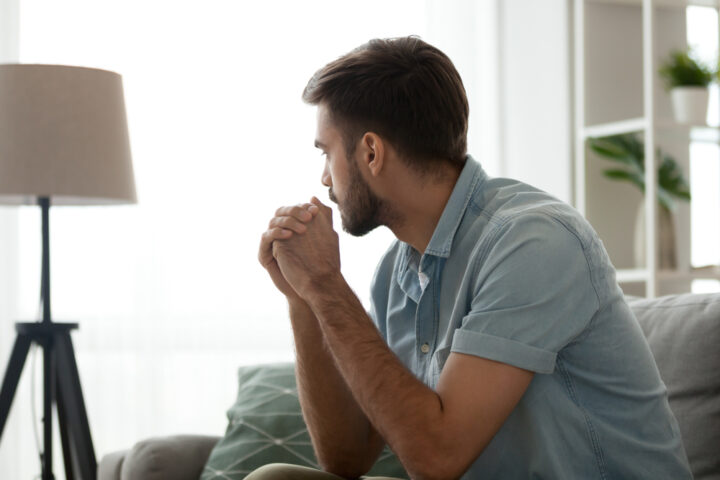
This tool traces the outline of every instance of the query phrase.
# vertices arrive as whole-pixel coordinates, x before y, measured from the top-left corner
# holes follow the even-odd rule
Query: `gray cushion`
[[[121,466],[121,480],[197,480],[212,449],[218,441],[218,437],[197,435],[178,435],[169,437],[153,438],[139,442],[130,450]]]
[[[121,480],[121,472],[128,450],[122,450],[113,452],[102,457],[102,458],[98,465],[97,478],[99,480]]]
[[[662,378],[667,387],[670,406],[678,421],[687,455],[696,480],[707,479],[720,479],[720,294],[686,294],[650,299],[629,299],[628,303],[634,312],[647,338]]]

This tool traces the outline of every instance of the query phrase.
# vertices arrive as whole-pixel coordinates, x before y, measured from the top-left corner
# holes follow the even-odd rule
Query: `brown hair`
[[[389,39],[374,39],[318,70],[309,81],[302,94],[303,101],[313,105],[325,103],[342,133],[346,149],[351,155],[359,138],[367,131],[373,131],[388,140],[404,159],[425,172],[437,169],[429,161],[441,159],[460,167],[465,162],[467,129],[469,109],[465,90],[461,78],[451,61],[443,52],[414,36]]]

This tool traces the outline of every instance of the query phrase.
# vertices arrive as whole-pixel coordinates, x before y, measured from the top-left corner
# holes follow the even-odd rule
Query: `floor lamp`
[[[136,196],[121,76],[105,70],[55,65],[1,64],[0,69],[0,205],[40,205],[42,214],[42,266],[41,293],[43,313],[41,322],[16,323],[17,335],[0,392],[0,441],[30,346],[34,342],[43,348],[43,431],[42,480],[52,480],[52,405],[57,407],[66,478],[95,479],[97,465],[70,334],[79,324],[53,322],[51,316],[49,236],[49,211],[51,205],[102,205],[136,203]]]

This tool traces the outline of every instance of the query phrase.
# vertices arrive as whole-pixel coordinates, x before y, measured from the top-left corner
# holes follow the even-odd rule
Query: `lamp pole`
[[[43,310],[43,323],[51,323],[50,285],[49,237],[49,221],[50,197],[40,197],[39,201],[42,211],[42,273],[41,286]]]
[[[43,435],[42,480],[53,480],[52,465],[52,406],[54,395],[53,389],[54,385],[53,364],[53,336],[48,336],[44,338],[45,343],[43,351],[43,368],[44,372],[43,391]],[[49,240],[49,219],[50,197],[40,197],[39,202],[42,212],[42,266],[41,293],[43,308],[43,319],[42,324],[49,327],[52,322],[51,317],[50,286],[50,263]]]

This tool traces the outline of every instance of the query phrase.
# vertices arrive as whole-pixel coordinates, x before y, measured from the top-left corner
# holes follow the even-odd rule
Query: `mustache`
[[[331,201],[337,204],[337,199],[331,187],[328,190],[328,196]]]

